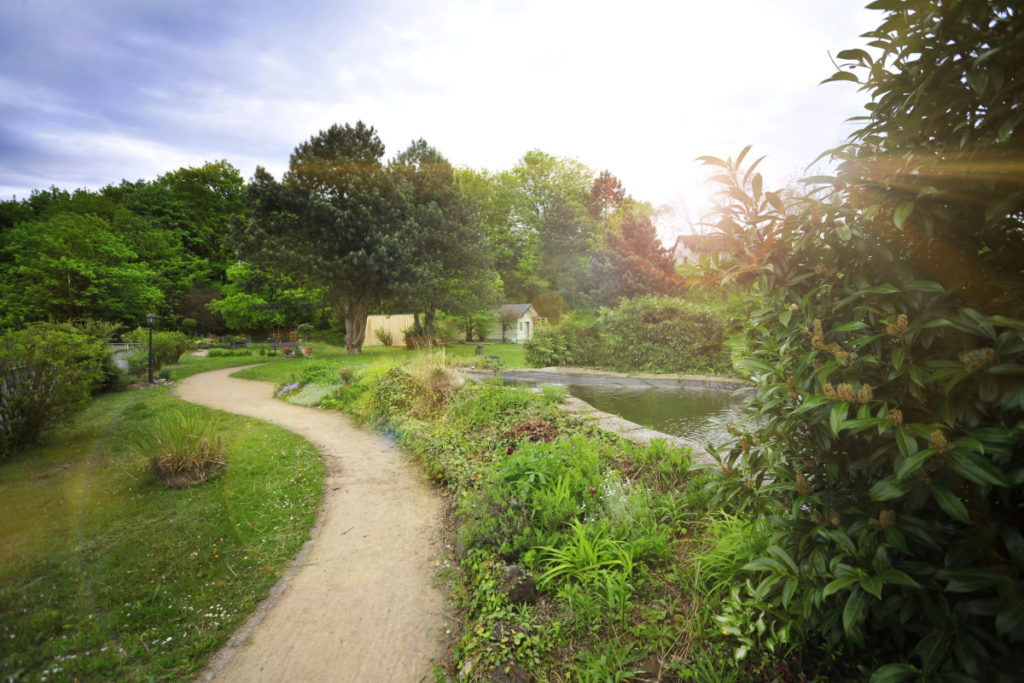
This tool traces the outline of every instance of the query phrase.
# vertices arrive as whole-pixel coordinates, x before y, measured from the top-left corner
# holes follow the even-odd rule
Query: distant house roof
[[[508,310],[512,310],[518,317],[522,317],[531,307],[531,303],[527,303],[523,304],[504,304],[498,308],[499,312]]]
[[[728,241],[724,234],[717,233],[707,235],[691,234],[678,236],[672,251],[676,263],[688,262],[691,256],[702,254],[709,254],[727,247]]]

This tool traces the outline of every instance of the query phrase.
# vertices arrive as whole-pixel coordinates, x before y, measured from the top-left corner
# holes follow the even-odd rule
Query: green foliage
[[[702,490],[704,480],[693,478],[688,451],[657,442],[648,447],[631,444],[567,418],[556,409],[565,391],[537,391],[493,382],[463,384],[443,403],[426,412],[421,397],[431,363],[421,366],[370,368],[338,394],[337,405],[384,422],[420,460],[429,474],[448,487],[455,501],[459,544],[466,550],[456,566],[445,570],[462,623],[452,661],[467,669],[469,680],[484,680],[497,670],[515,665],[543,680],[600,680],[646,669],[653,661],[701,662],[704,648],[684,658],[675,647],[692,631],[704,628],[687,616],[679,597],[702,590],[672,558],[686,558],[678,549],[705,511],[707,499]],[[545,598],[536,607],[512,604],[501,579],[507,564],[516,563],[541,583]],[[554,441],[530,440],[543,434]]]
[[[322,289],[329,306],[346,327],[346,347],[351,354],[360,353],[364,339],[367,315],[388,295],[400,269],[401,246],[392,232],[397,212],[394,194],[387,191],[387,180],[380,160],[385,149],[374,129],[359,122],[354,126],[335,125],[297,146],[290,158],[289,170],[280,184],[262,168],[258,168],[247,190],[246,202],[251,214],[248,221],[237,224],[232,240],[248,261],[287,275],[309,289]]]
[[[731,365],[725,341],[726,319],[719,310],[668,297],[643,296],[632,300],[624,300],[614,309],[601,309],[599,320],[592,324],[582,324],[570,319],[561,325],[538,329],[533,338],[524,344],[529,364],[535,367],[567,365],[607,367],[618,371],[714,373],[730,373]]]
[[[289,403],[309,407],[314,407],[322,404],[323,399],[333,392],[338,388],[336,384],[306,384],[296,390],[288,393],[284,399]]]
[[[46,219],[20,223],[0,236],[0,261],[4,266],[0,278],[0,323],[9,327],[44,319],[69,320],[86,317],[121,323],[134,323],[141,313],[161,304],[164,295],[151,283],[153,275],[146,265],[138,262],[137,256],[112,229],[107,220],[94,215],[82,215],[67,212]]]
[[[177,362],[179,358],[189,347],[189,340],[182,332],[158,331],[153,330],[152,335],[152,345],[154,361],[154,370],[158,369],[164,365]],[[130,368],[134,374],[138,374],[145,371],[148,366],[148,356],[149,330],[141,327],[122,334],[124,341],[143,345],[129,357]]]
[[[418,335],[429,337],[437,332],[434,327],[435,312],[440,309],[452,314],[469,315],[491,307],[501,285],[493,268],[489,244],[474,203],[459,192],[452,166],[437,150],[421,139],[412,143],[389,164],[388,169],[391,190],[402,214],[400,240],[402,272],[396,279],[393,295],[404,309],[423,314],[416,321]]]
[[[315,361],[303,364],[300,370],[292,375],[291,381],[302,385],[313,384],[321,384],[325,385],[336,384],[339,382],[339,366],[335,363],[320,361]]]
[[[765,528],[767,554],[746,565],[747,579],[730,604],[762,612],[769,631],[807,632],[848,665],[858,663],[879,680],[989,678],[1024,668],[1020,645],[1024,637],[1024,546],[1020,521],[1024,442],[1024,324],[1020,236],[1024,189],[1020,173],[1000,164],[1021,157],[1020,115],[1006,93],[1019,90],[1020,71],[1011,64],[1022,17],[998,3],[874,3],[888,14],[879,29],[869,34],[880,55],[853,49],[839,54],[865,76],[873,101],[865,125],[836,155],[841,162],[837,178],[810,178],[815,190],[789,199],[763,190],[761,177],[737,161],[706,158],[724,187],[721,226],[738,244],[736,264],[762,295],[750,320],[752,356],[742,364],[759,385],[749,404],[752,421],[722,453],[715,499]]]
[[[570,366],[573,362],[573,357],[569,351],[569,345],[565,334],[557,328],[545,327],[539,327],[530,338],[524,344],[527,363],[532,367]]]
[[[38,323],[21,330],[4,333],[0,340],[0,459],[5,458],[39,437],[43,432],[63,423],[88,399],[92,390],[101,380],[107,355],[101,345],[101,341],[69,326]]]
[[[322,301],[323,295],[320,290],[310,290],[300,286],[292,278],[262,269],[247,263],[236,263],[227,268],[227,281],[223,288],[224,298],[209,302],[208,307],[222,315],[227,326],[232,330],[247,331],[261,331],[276,327],[290,327],[299,321],[320,318],[323,306]]]
[[[725,321],[717,312],[694,305],[682,300],[665,297],[647,296],[621,302],[616,308],[602,311],[599,323],[605,342],[605,358],[613,369],[668,372],[703,372],[712,373],[729,371],[730,365],[724,342]]]
[[[208,357],[227,357],[252,356],[253,354],[251,349],[234,349],[212,348],[207,351]],[[266,349],[261,348],[261,355],[266,355]]]
[[[194,405],[164,412],[143,430],[136,431],[135,441],[139,454],[148,459],[153,473],[167,485],[173,488],[181,488],[206,481],[212,472],[227,465],[222,457],[224,451],[217,419],[210,416],[207,412]]]

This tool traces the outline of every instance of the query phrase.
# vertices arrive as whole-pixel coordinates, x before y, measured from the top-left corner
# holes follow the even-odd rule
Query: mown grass
[[[301,438],[282,429],[237,416],[217,414],[227,467],[209,482],[185,489],[168,489],[150,473],[145,453],[136,452],[134,434],[146,431],[162,413],[182,404],[165,386],[99,397],[68,427],[0,466],[0,540],[0,678],[24,680],[158,680],[193,677],[263,597],[308,536],[322,495],[323,464],[313,448]],[[184,359],[171,373],[179,377],[246,359]]]

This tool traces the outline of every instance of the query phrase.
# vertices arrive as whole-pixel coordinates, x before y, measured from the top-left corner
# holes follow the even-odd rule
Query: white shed
[[[526,303],[524,304],[505,304],[497,309],[498,321],[488,336],[488,341],[503,341],[520,344],[532,337],[538,322],[542,320],[532,304]]]

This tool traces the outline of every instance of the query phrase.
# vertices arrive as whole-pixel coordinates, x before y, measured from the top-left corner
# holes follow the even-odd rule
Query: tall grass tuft
[[[211,418],[195,407],[184,407],[161,414],[154,422],[149,430],[135,434],[135,442],[142,454],[149,457],[150,467],[154,474],[169,487],[180,488],[203,482],[215,471],[227,465],[221,456],[223,451],[218,420]]]

